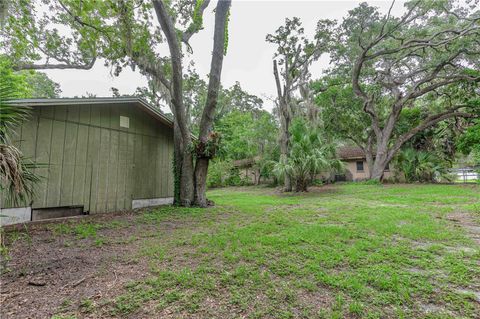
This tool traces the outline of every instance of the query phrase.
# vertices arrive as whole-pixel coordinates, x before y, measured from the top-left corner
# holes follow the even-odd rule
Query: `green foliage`
[[[228,27],[229,29],[230,13],[230,9],[227,14],[225,27],[224,31],[225,35],[224,50],[224,55],[226,55],[227,54],[229,38]]]
[[[199,0],[197,1],[196,1],[192,17],[192,23],[190,27],[194,30],[199,30],[202,28],[203,24],[203,16],[204,15],[200,14],[200,9],[204,1],[205,0]]]
[[[228,172],[231,166],[228,162],[224,161],[220,161],[214,160],[215,161],[210,161],[209,166],[207,178],[207,187],[210,188],[225,186],[224,182],[225,180],[225,176],[226,172]]]
[[[32,71],[22,71],[21,74],[25,74],[25,79],[27,83],[27,87],[29,90],[29,97],[34,98],[58,98],[61,92],[60,85],[49,78],[45,73]]]
[[[14,95],[12,98],[57,98],[61,92],[59,84],[51,80],[45,73],[33,71],[34,70],[14,72],[11,59],[4,55],[0,55],[0,84],[7,85],[7,83]]]
[[[239,83],[228,89],[221,91],[214,127],[215,131],[220,135],[221,140],[215,161],[210,165],[207,182],[210,187],[215,187],[227,185],[243,185],[249,183],[246,179],[242,179],[237,170],[233,169],[232,161],[246,159],[258,159],[254,165],[260,167],[260,173],[262,177],[269,177],[271,172],[266,164],[276,153],[277,124],[273,116],[268,112],[261,109],[263,101],[257,97],[246,92],[241,88]]]
[[[460,136],[457,142],[457,146],[459,151],[466,155],[471,154],[474,160],[476,165],[480,165],[480,120],[478,120],[465,131],[463,135]]]
[[[225,186],[239,186],[244,185],[244,183],[240,175],[240,169],[236,167],[232,167],[228,172],[228,174],[225,180]]]
[[[419,132],[403,145],[402,149],[407,149],[411,148],[417,151],[431,154],[438,162],[442,162],[442,167],[450,167],[455,158],[457,151],[454,143],[460,133],[464,122],[460,120],[448,119],[431,128],[426,129]],[[394,136],[399,136],[405,133],[415,126],[419,125],[428,115],[428,111],[420,106],[402,110],[398,122],[394,131]]]
[[[13,71],[11,60],[4,55],[0,55],[0,85],[5,89],[8,85],[9,93],[9,98],[12,99],[27,98],[31,96],[31,89],[27,81],[27,73],[18,73]],[[5,93],[1,93],[4,95],[3,98],[5,101]]]
[[[207,187],[211,188],[229,186],[242,186],[251,184],[251,181],[246,177],[242,179],[239,168],[234,166],[232,161],[215,160],[210,162],[210,164],[207,179]]]
[[[320,131],[316,128],[311,126],[304,119],[298,118],[293,121],[290,131],[291,134],[290,149],[288,157],[281,157],[274,167],[274,172],[278,178],[283,178],[287,174],[292,180],[296,191],[306,191],[308,185],[315,177],[318,173],[330,172],[333,170],[339,170],[342,166],[341,162],[335,158],[335,149],[333,145],[328,143],[323,139]]]
[[[345,140],[350,140],[360,144],[365,145],[369,136],[371,120],[363,110],[363,101],[354,94],[351,83],[351,79],[347,77],[335,76],[326,76],[312,83],[312,87],[316,94],[315,99],[315,103],[320,110],[321,117],[325,134],[334,137]]]
[[[403,173],[407,182],[437,182],[443,179],[449,180],[450,178],[447,171],[447,163],[431,152],[416,150],[412,148],[406,148],[400,152],[395,160],[395,166],[399,172]]]
[[[331,48],[331,69],[327,71],[328,76],[316,83],[317,105],[321,108],[326,127],[337,136],[354,141],[356,144],[382,150],[386,144],[385,152],[392,157],[408,139],[413,139],[408,147],[430,151],[433,145],[442,149],[433,153],[444,159],[453,159],[455,151],[452,142],[457,132],[452,128],[461,122],[454,124],[452,119],[479,113],[480,108],[477,102],[480,60],[478,37],[480,33],[476,25],[478,21],[478,7],[452,0],[439,1],[409,1],[405,3],[405,10],[402,16],[395,16],[393,12],[383,13],[378,8],[367,3],[362,3],[350,11],[339,25],[335,33],[337,37]],[[445,132],[439,137],[434,136],[441,131],[439,127]],[[393,3],[394,8],[398,8],[398,3]],[[454,108],[458,113],[452,116]],[[422,144],[428,144],[427,150]],[[445,113],[450,119],[445,120]]]
[[[35,184],[39,182],[39,178],[33,171],[36,165],[22,155],[19,149],[13,145],[13,138],[16,134],[15,131],[21,123],[27,119],[30,113],[30,109],[13,105],[8,101],[25,93],[18,90],[25,78],[5,71],[3,74],[9,74],[0,84],[0,191],[5,192],[7,202],[17,205],[21,203],[25,203],[27,199],[33,197]]]
[[[258,111],[254,113],[238,110],[234,110],[225,115],[216,123],[215,128],[222,136],[221,151],[221,159],[228,159],[237,160],[252,157],[260,153],[269,152],[274,146],[276,135],[276,125],[271,114],[265,111]]]
[[[170,59],[157,53],[163,52],[165,37],[159,30],[157,18],[151,1],[134,0],[130,1],[65,0],[58,2],[41,2],[29,0],[11,0],[8,7],[8,16],[2,29],[3,50],[12,60],[15,65],[23,65],[33,63],[43,64],[47,55],[51,64],[57,63],[84,66],[88,66],[95,58],[104,58],[106,66],[112,67],[113,75],[118,75],[127,67],[140,67],[142,71],[153,66],[162,70],[168,78],[171,74]],[[204,5],[204,1],[193,1],[180,0],[163,2],[179,34],[186,33],[196,33],[203,28],[203,20],[200,8]]]

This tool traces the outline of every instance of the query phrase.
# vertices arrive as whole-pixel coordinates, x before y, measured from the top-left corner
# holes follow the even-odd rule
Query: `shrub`
[[[438,182],[442,180],[451,180],[447,169],[447,163],[438,156],[432,152],[422,151],[418,151],[412,148],[407,148],[400,152],[395,161],[396,162],[395,166],[403,173],[407,182]]]
[[[304,119],[296,119],[292,124],[290,131],[291,135],[290,150],[288,157],[284,157],[275,163],[273,171],[279,179],[283,179],[285,176],[289,176],[296,191],[307,191],[308,184],[312,182],[314,176],[322,172],[339,170],[344,166],[339,160],[335,158],[335,147],[322,138],[321,133],[317,127],[312,127]]]

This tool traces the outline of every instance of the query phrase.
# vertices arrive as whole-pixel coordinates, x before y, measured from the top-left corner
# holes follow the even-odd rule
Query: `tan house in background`
[[[317,175],[316,178],[325,182],[330,183],[334,181],[359,181],[366,180],[369,175],[369,169],[366,160],[366,156],[362,149],[356,146],[345,146],[337,149],[337,156],[345,165],[345,172],[335,175],[329,172],[325,172]],[[256,155],[256,157],[237,160],[232,163],[234,168],[238,169],[239,173],[241,179],[248,181],[252,184],[257,185],[268,180],[261,180],[260,171],[258,164],[260,157]],[[394,177],[395,172],[391,165],[388,166],[384,172],[384,178],[388,179]]]
[[[345,164],[345,176],[337,175],[335,180],[358,181],[367,179],[369,175],[369,169],[366,161],[366,157],[364,152],[361,148],[354,146],[345,146],[337,149],[337,155]],[[384,178],[390,178],[394,176],[394,172],[393,172],[391,167],[387,166],[384,172]]]

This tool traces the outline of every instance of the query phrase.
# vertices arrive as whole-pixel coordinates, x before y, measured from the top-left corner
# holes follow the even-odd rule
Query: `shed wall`
[[[32,208],[53,207],[77,205],[84,205],[84,210],[93,213],[132,209],[132,200],[137,199],[168,198],[173,196],[172,158],[173,154],[173,130],[159,122],[135,106],[122,104],[99,105],[38,106],[33,109],[31,119],[17,130],[18,135],[15,142],[25,156],[44,166],[36,169],[36,173],[44,178],[37,187],[36,196],[30,200]],[[129,128],[120,127],[120,116],[129,117]],[[1,208],[9,207],[3,198],[0,204]]]

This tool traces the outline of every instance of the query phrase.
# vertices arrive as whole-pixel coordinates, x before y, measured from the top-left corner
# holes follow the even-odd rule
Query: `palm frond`
[[[10,103],[10,101],[18,97],[17,94],[12,87],[5,83],[0,82],[0,143],[4,144],[8,144],[11,137],[14,133],[16,128],[24,121],[29,117],[30,113],[30,108],[28,107],[15,105]]]
[[[37,165],[28,159],[24,158],[20,150],[14,146],[11,139],[15,133],[15,129],[21,125],[28,117],[30,113],[30,109],[25,107],[20,107],[10,103],[11,100],[17,97],[15,91],[6,83],[0,83],[0,189],[5,196],[6,202],[16,205],[32,197],[34,193],[34,187],[40,178],[32,171]]]
[[[322,134],[318,128],[312,127],[307,122],[297,118],[292,124],[290,132],[291,134],[291,141],[290,150],[288,156],[281,157],[279,161],[274,164],[273,172],[279,179],[283,179],[285,176],[289,176],[296,185],[301,185],[300,189],[306,190],[306,186],[312,179],[316,175],[323,172],[338,171],[344,167],[343,163],[336,158],[335,147],[322,138]]]

